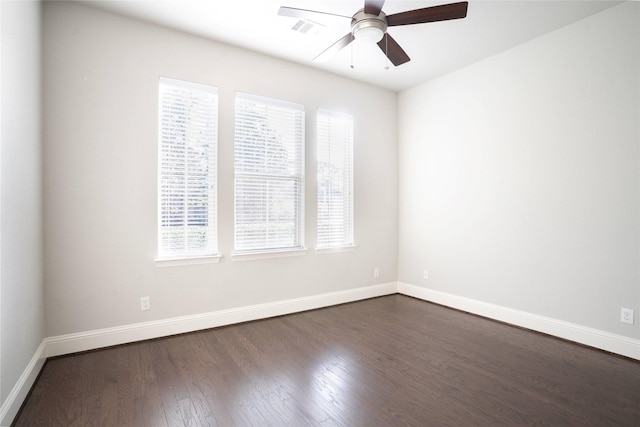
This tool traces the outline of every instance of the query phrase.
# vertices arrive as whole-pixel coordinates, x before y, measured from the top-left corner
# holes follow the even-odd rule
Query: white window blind
[[[317,248],[332,248],[350,246],[354,245],[353,218],[353,120],[352,116],[327,110],[319,110],[317,116],[317,165],[318,169],[317,186]]]
[[[217,88],[210,86],[165,78],[161,78],[159,88],[159,158],[158,259],[174,259],[217,255],[217,193],[216,188],[217,170],[217,132],[218,100]]]
[[[304,212],[304,109],[302,105],[241,93],[237,93],[235,104],[235,253],[244,253],[299,249],[303,248]]]

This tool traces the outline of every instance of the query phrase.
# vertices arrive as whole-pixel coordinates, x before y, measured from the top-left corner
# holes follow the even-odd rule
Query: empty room
[[[390,426],[545,425],[556,426],[640,426],[640,1],[238,0],[58,1],[0,0],[0,426]]]

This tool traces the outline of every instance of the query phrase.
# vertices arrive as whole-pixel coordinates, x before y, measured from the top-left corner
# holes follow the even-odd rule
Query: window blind
[[[304,213],[304,109],[303,105],[241,93],[237,93],[235,104],[235,253],[299,249],[303,247]]]
[[[354,245],[353,206],[353,118],[349,115],[321,109],[317,115],[317,166],[318,170],[317,183],[317,248],[330,248],[350,246]]]
[[[217,193],[216,188],[217,170],[217,132],[218,100],[217,88],[205,85],[165,78],[160,78],[159,90],[159,178],[158,199],[159,203],[158,236],[159,245],[158,254],[159,259],[170,259],[217,255]]]

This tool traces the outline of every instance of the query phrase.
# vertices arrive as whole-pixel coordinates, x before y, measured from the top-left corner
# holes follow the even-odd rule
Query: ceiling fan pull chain
[[[385,70],[388,70],[389,68],[388,61],[389,63],[388,52],[388,38],[387,34],[384,35],[385,41]]]
[[[354,43],[351,43],[351,63],[350,68],[352,69],[356,68],[354,66],[353,58],[354,56]]]

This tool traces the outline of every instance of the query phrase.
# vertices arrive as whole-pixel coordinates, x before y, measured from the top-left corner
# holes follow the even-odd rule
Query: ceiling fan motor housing
[[[352,16],[351,28],[354,38],[369,40],[374,43],[380,42],[387,30],[387,22],[385,13],[381,12],[377,15],[365,13],[363,8]]]
[[[465,18],[467,14],[468,5],[467,1],[427,7],[387,15],[381,10],[386,0],[364,0],[364,8],[355,13],[351,18],[351,31],[335,42],[313,59],[316,60],[325,60],[357,39],[362,40],[366,43],[376,44],[395,67],[401,65],[411,60],[407,54],[393,37],[386,32],[388,27],[419,24]],[[292,8],[283,6],[279,10],[279,15],[301,18],[312,22],[319,18],[328,17],[342,21],[349,18],[347,16],[309,10]]]

